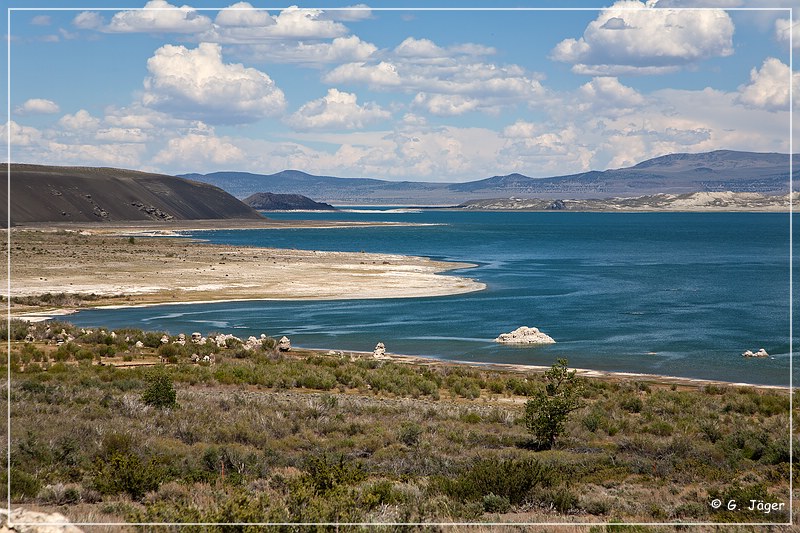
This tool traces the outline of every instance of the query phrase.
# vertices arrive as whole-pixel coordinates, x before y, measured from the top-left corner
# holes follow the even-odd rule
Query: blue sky
[[[789,0],[660,0],[656,2],[518,2],[507,7],[603,7],[586,11],[464,10],[488,4],[466,1],[437,3],[452,11],[390,10],[346,2],[302,3],[281,9],[257,10],[258,3],[201,1],[187,5],[156,0],[147,3],[85,2],[72,11],[65,2],[38,2],[36,11],[11,11],[10,117],[0,133],[4,141],[11,136],[12,161],[66,165],[111,166],[170,173],[240,170],[270,174],[291,167],[317,174],[372,177],[396,180],[465,181],[514,172],[537,177],[625,166],[666,153],[724,149],[789,152],[789,35],[793,30],[795,59],[800,41],[796,24],[790,28],[789,13],[764,8],[793,6]],[[430,2],[402,2],[402,7],[431,6]],[[760,8],[755,11],[736,11],[729,8]]]

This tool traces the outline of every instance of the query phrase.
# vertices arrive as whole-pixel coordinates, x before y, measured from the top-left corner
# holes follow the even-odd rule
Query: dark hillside
[[[263,218],[257,212],[223,190],[208,184],[170,176],[112,168],[70,167],[11,164],[11,225],[42,222],[111,222],[156,220],[251,219]],[[0,221],[4,226],[7,219],[7,164],[0,166],[2,177],[0,184]]]
[[[336,209],[329,204],[317,202],[305,196],[297,194],[275,194],[268,192],[261,192],[249,196],[242,201],[252,208],[259,210],[311,210],[320,211],[325,210],[330,211]]]

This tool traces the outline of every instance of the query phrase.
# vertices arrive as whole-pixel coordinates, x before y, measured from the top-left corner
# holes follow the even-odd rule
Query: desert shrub
[[[482,501],[485,496],[491,494],[506,498],[512,504],[519,504],[524,502],[529,496],[532,490],[541,487],[550,487],[554,482],[554,472],[535,459],[510,460],[487,459],[476,461],[469,465],[455,478],[436,477],[432,478],[432,486],[440,492],[460,501]]]
[[[511,393],[515,395],[527,396],[531,396],[536,392],[540,390],[540,388],[534,380],[522,379],[511,377],[506,382],[506,389]]]
[[[317,494],[324,495],[341,485],[350,485],[358,483],[366,479],[367,475],[361,465],[347,461],[342,454],[337,460],[322,454],[322,456],[311,456],[306,459],[304,467],[306,480]]]
[[[36,476],[18,468],[12,468],[11,473],[10,488],[12,500],[23,498],[32,498],[37,496],[41,488],[41,483]],[[8,477],[7,471],[3,470],[1,480],[4,486],[8,486]]]
[[[416,422],[403,422],[398,432],[398,440],[404,444],[411,447],[417,446],[419,444],[420,438],[423,432],[423,428]]]
[[[381,505],[392,505],[404,502],[404,494],[394,488],[394,484],[388,480],[380,480],[371,484],[361,493],[360,502],[368,509],[372,509]]]
[[[625,410],[631,413],[640,413],[643,407],[643,403],[641,399],[637,396],[633,395],[627,395],[620,399],[620,406]]]
[[[544,391],[537,390],[531,399],[526,403],[524,419],[526,427],[533,433],[537,446],[542,449],[550,449],[563,431],[568,415],[581,406],[580,393],[582,389],[582,380],[576,377],[576,371],[567,371],[567,360],[559,359],[545,374],[546,386]]]
[[[148,386],[142,396],[142,400],[145,404],[160,408],[169,408],[176,407],[177,403],[176,399],[177,395],[172,380],[169,375],[162,371],[150,374],[147,378]]]
[[[135,500],[141,499],[146,493],[157,489],[160,483],[166,480],[163,470],[152,460],[145,463],[136,454],[116,452],[107,460],[98,460],[95,464],[95,470],[92,482],[94,489],[103,494],[115,495],[116,494],[125,493]]]
[[[485,512],[490,513],[505,513],[509,511],[511,507],[509,500],[505,497],[489,493],[483,497],[483,507]]]
[[[27,336],[29,323],[27,321],[16,319],[11,319],[10,323],[5,319],[0,320],[0,340],[7,341],[9,338],[13,341],[23,340]]]

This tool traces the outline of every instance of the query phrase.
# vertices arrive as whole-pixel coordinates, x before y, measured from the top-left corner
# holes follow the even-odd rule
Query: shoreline
[[[634,379],[651,381],[659,384],[684,386],[698,388],[709,385],[714,385],[736,387],[748,387],[767,390],[775,390],[789,392],[789,386],[757,384],[698,378],[694,378],[656,374],[601,370],[569,367],[570,370],[575,370],[578,376],[609,381]],[[419,355],[396,354],[388,352],[385,357],[376,360],[425,366],[462,366],[470,368],[520,373],[541,372],[548,370],[551,366],[531,365],[516,363],[498,363],[455,360]],[[368,358],[373,354],[369,352],[318,348],[307,348],[297,345],[293,350],[323,355],[328,355],[332,352],[339,354],[354,354]]]
[[[440,261],[424,257],[382,253],[320,251],[212,244],[201,240],[173,236],[153,238],[151,232],[139,242],[136,235],[109,233],[14,230],[12,237],[12,264],[11,295],[16,301],[11,316],[44,316],[76,308],[265,300],[338,300],[451,296],[485,289],[485,284],[466,276],[443,274],[451,271],[476,267],[471,263]],[[113,230],[152,232],[152,228],[130,226]]]

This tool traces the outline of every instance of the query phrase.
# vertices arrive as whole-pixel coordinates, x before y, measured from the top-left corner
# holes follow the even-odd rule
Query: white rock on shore
[[[0,533],[14,532],[25,533],[82,533],[83,530],[71,524],[68,518],[59,513],[48,514],[48,513],[37,512],[19,508],[14,508],[9,518],[8,510],[0,510]],[[14,525],[8,525],[9,521]]]
[[[495,342],[506,344],[551,344],[556,342],[552,337],[540,331],[535,327],[523,326],[509,333],[500,334],[495,340]]]

